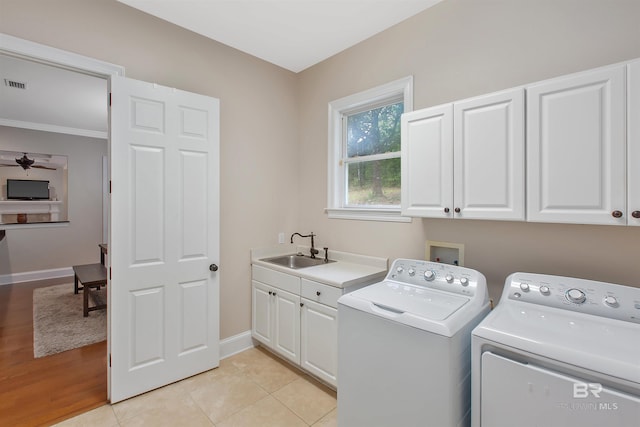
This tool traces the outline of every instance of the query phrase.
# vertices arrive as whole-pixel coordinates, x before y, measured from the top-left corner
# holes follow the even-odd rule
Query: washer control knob
[[[572,288],[573,289],[569,289],[566,293],[566,297],[569,301],[577,304],[581,304],[585,302],[586,298],[586,297],[585,293],[581,290],[580,289]]]
[[[469,282],[469,279],[465,277],[461,277],[463,278],[460,278],[460,282],[462,286],[468,286]]]
[[[454,279],[454,276],[450,274],[448,274],[445,276],[445,280],[449,283],[452,283]]]
[[[435,278],[435,273],[431,270],[426,270],[424,274],[424,276],[425,280],[429,281],[433,281]]]
[[[608,306],[612,307],[616,307],[618,306],[618,302],[616,298],[613,296],[606,296],[604,299],[604,303]]]
[[[528,284],[526,283],[521,283],[520,286],[519,286],[522,291],[527,292],[528,292],[530,288]]]
[[[404,270],[405,269],[401,266],[400,266],[396,268],[396,272],[399,274],[401,274]]]
[[[412,268],[411,267],[408,271],[409,276],[412,276],[412,278],[415,274],[415,270]]]
[[[540,293],[544,295],[548,295],[550,294],[550,290],[548,286],[544,285],[541,285],[539,289]]]

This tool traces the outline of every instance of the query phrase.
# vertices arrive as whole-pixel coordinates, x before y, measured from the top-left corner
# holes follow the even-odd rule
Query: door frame
[[[0,33],[0,53],[7,55],[63,68],[108,80],[112,76],[125,76],[125,67],[49,46]],[[111,346],[111,307],[107,306],[107,354],[110,354]],[[110,401],[111,395],[111,383],[109,362],[107,364],[107,396]],[[107,228],[107,238],[111,231],[108,224],[103,224],[103,228]],[[105,93],[105,105],[108,98],[108,89]],[[109,154],[107,154],[107,163],[109,160]],[[103,206],[103,210],[108,208]]]

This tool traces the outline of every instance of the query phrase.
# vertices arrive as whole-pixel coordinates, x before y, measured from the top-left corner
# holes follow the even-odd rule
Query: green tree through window
[[[385,206],[396,206],[400,204],[400,180],[401,116],[404,111],[404,102],[393,102],[375,108],[351,114],[346,114],[346,155],[344,159],[348,172],[346,199],[346,206],[376,205]]]

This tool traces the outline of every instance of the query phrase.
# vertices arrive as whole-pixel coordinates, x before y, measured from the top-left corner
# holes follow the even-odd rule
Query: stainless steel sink
[[[297,269],[320,265],[326,264],[323,258],[320,257],[316,258],[310,258],[309,256],[293,254],[294,255],[288,255],[273,257],[260,260],[263,261],[279,265],[293,269]],[[328,260],[329,263],[336,262],[333,260]]]

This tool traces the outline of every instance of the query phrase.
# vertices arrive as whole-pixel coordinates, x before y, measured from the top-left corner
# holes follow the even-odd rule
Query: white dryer
[[[462,267],[417,260],[397,259],[393,264],[385,280],[342,296],[338,301],[338,427],[405,427],[432,426],[442,427],[468,425],[470,418],[470,357],[471,331],[490,310],[485,277],[477,271]]]
[[[499,304],[474,330],[472,336],[472,427],[535,427],[587,427],[591,426],[632,427],[640,425],[640,289],[607,283],[565,277],[526,273],[515,273],[507,278]]]

